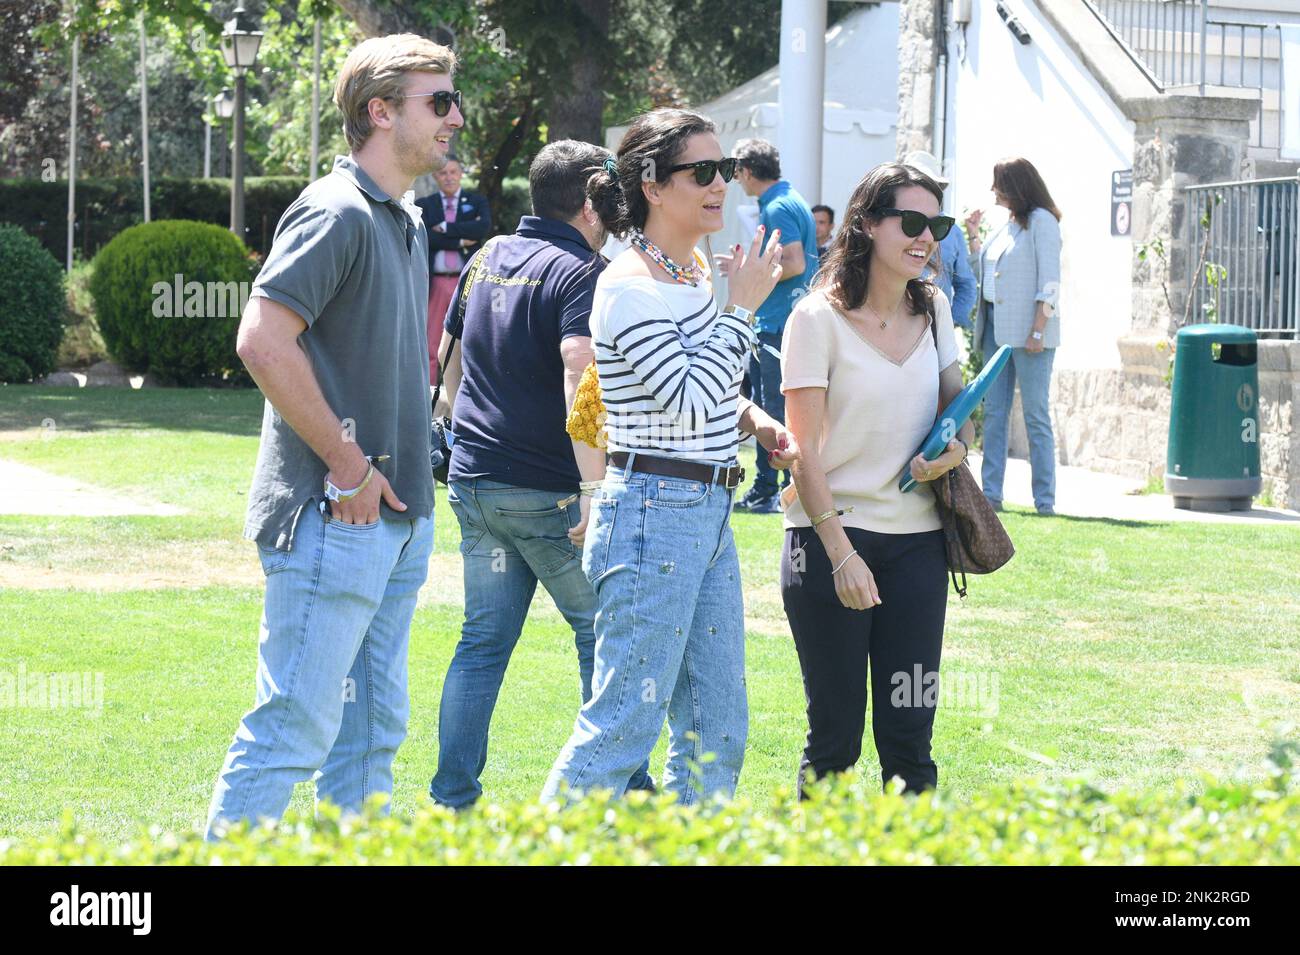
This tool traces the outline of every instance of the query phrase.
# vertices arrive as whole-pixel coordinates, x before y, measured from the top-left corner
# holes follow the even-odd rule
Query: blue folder
[[[1011,351],[1009,346],[1004,345],[999,347],[975,379],[963,388],[938,417],[934,426],[918,450],[927,460],[934,460],[942,454],[951,440],[955,437],[983,398],[988,389],[1001,373],[1010,359]],[[919,484],[911,475],[910,466],[905,466],[900,474],[898,484],[901,491],[909,492]]]

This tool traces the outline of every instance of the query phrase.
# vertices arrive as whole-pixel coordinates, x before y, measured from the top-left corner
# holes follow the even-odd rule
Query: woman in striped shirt
[[[690,111],[662,108],[634,120],[616,154],[588,183],[593,206],[615,235],[630,235],[632,247],[614,259],[597,281],[590,324],[607,421],[609,467],[591,505],[582,565],[598,596],[593,694],[583,707],[542,793],[548,799],[566,786],[574,790],[609,789],[621,796],[632,774],[651,753],[667,717],[670,739],[663,784],[685,804],[710,793],[733,795],[742,763],[747,729],[741,577],[729,520],[734,490],[744,475],[736,463],[739,429],[754,433],[777,466],[788,466],[797,453],[784,427],[738,396],[742,372],[756,341],[749,319],[780,276],[780,245],[776,233],[763,254],[761,233],[746,256],[737,247],[726,261],[730,300],[720,311],[714,299],[707,262],[695,247],[704,236],[722,228],[722,204],[735,161],[724,158],[711,121]]]

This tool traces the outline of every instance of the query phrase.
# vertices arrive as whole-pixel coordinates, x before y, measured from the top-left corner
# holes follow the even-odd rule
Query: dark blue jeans
[[[749,375],[751,386],[751,400],[777,421],[784,423],[784,396],[781,390],[781,371],[779,358],[761,347],[757,357],[750,358]],[[766,451],[759,445],[756,450],[756,474],[751,492],[756,495],[771,496],[779,492],[778,479],[783,487],[790,482],[789,470],[780,472],[769,464]],[[779,351],[781,347],[781,335],[777,333],[758,332],[759,345],[769,345]]]
[[[577,499],[563,508],[556,505],[567,495],[479,479],[449,484],[448,501],[461,527],[466,620],[443,686],[439,717],[439,757],[429,793],[435,802],[457,808],[473,804],[483,792],[478,780],[486,764],[489,727],[500,687],[539,580],[574,631],[579,663],[582,702],[589,700],[594,666],[596,594],[581,568],[581,555],[566,534],[581,518]],[[649,788],[648,762],[636,772],[628,788]]]

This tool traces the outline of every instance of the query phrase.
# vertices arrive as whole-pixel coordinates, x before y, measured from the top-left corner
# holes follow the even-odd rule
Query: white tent
[[[810,204],[824,203],[835,209],[837,227],[851,192],[867,169],[896,157],[898,3],[890,0],[857,10],[826,31],[822,167],[821,181],[792,183]],[[775,67],[719,97],[695,108],[717,123],[720,143],[726,155],[741,138],[762,138],[780,144],[779,67]],[[756,202],[735,185],[729,189],[724,212],[725,228],[710,238],[715,251],[721,251],[729,244],[749,241],[757,215]],[[626,126],[607,129],[606,146],[616,151]],[[748,217],[738,211],[743,204],[754,208]]]

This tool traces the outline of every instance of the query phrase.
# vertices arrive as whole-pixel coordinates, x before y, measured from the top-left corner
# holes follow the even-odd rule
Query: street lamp
[[[235,89],[233,105],[233,164],[231,190],[231,231],[242,240],[244,236],[244,209],[243,176],[245,88],[246,72],[254,66],[263,33],[255,29],[256,23],[239,2],[230,20],[224,24],[221,40],[222,57],[235,76]]]
[[[229,120],[233,116],[235,107],[235,94],[228,88],[223,88],[220,94],[213,98],[213,104],[215,115],[221,120]],[[223,144],[220,175],[224,178],[227,174],[230,146],[224,124],[222,138]]]
[[[235,107],[235,94],[228,88],[223,88],[221,92],[213,98],[213,102],[215,113],[219,119],[229,119],[234,115]]]
[[[218,95],[213,97],[211,102],[212,112],[219,120],[229,119],[232,115],[234,110],[234,95],[227,87]],[[204,180],[211,177],[211,143],[213,125],[205,120]]]

